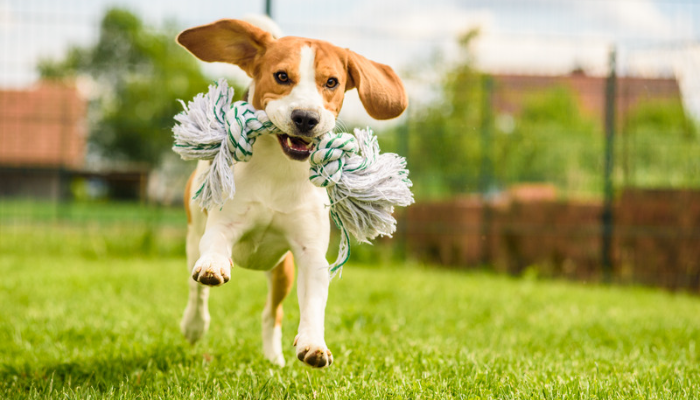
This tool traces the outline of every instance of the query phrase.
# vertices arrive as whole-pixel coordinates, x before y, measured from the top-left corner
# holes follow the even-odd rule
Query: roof
[[[87,131],[86,118],[86,104],[74,87],[64,84],[43,82],[28,90],[0,90],[0,165],[18,167],[56,167],[79,168],[83,165],[85,156]]]
[[[605,111],[605,101],[606,77],[593,76],[577,73],[566,75],[556,76],[536,75],[494,74],[495,88],[494,98],[496,109],[502,112],[518,114],[522,106],[524,95],[557,87],[566,87],[571,89],[576,96],[584,113],[602,121]],[[616,108],[621,116],[644,100],[681,100],[681,94],[678,82],[675,78],[654,78],[618,76],[616,84]]]

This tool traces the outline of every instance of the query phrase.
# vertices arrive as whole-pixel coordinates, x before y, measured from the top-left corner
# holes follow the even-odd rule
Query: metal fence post
[[[604,150],[605,154],[604,167],[604,203],[601,221],[602,227],[601,261],[603,272],[603,278],[606,283],[612,280],[613,259],[612,261],[613,229],[614,222],[613,207],[613,180],[615,121],[616,83],[616,50],[613,48],[610,53],[609,60],[609,74],[606,81],[605,96],[605,146]]]
[[[492,127],[493,113],[493,77],[487,75],[482,78],[482,97],[481,134],[481,163],[479,183],[482,202],[481,245],[481,264],[486,265],[490,264],[492,260],[491,253],[491,230],[492,219],[490,203],[489,199],[493,184],[493,161],[492,157],[493,149]]]
[[[272,0],[265,0],[265,13],[268,17],[272,18]]]

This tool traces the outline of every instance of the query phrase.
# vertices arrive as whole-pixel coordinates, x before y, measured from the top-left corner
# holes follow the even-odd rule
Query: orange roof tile
[[[63,84],[43,82],[29,90],[0,90],[0,165],[20,167],[59,167],[78,168],[83,165],[85,156],[87,132],[86,119],[86,103],[79,95],[74,87]]]

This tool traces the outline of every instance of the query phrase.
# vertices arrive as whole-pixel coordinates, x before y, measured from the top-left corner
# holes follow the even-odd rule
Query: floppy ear
[[[177,42],[201,60],[209,62],[225,62],[237,65],[243,69],[252,78],[255,58],[265,52],[267,46],[274,40],[271,34],[244,21],[227,19],[223,19],[213,23],[188,29],[180,33],[177,38]]]
[[[386,65],[374,62],[350,50],[346,50],[348,54],[348,81],[346,85],[346,90],[357,88],[362,104],[371,117],[381,120],[398,117],[408,106],[408,99],[403,84],[392,68]]]

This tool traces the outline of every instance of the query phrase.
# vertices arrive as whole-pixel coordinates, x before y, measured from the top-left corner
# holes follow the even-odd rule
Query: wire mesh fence
[[[613,57],[607,77],[591,76],[576,70],[566,76],[539,76],[504,74],[480,75],[482,101],[472,103],[477,109],[479,132],[471,135],[472,163],[456,156],[447,161],[454,165],[456,184],[443,175],[418,176],[418,186],[425,180],[453,186],[446,197],[433,193],[434,200],[421,202],[407,211],[405,232],[409,248],[420,258],[449,265],[472,267],[487,265],[498,270],[518,275],[526,271],[545,276],[562,276],[585,280],[636,283],[694,290],[700,289],[700,265],[694,249],[700,236],[700,217],[694,209],[700,204],[698,135],[696,123],[684,108],[678,81],[673,77],[618,77]],[[419,145],[409,151],[409,159],[427,148]],[[460,145],[451,141],[445,146]]]
[[[488,19],[523,11],[517,2],[497,1],[490,8],[478,2],[463,4],[465,11],[451,18],[447,2],[430,15],[419,1],[407,2],[396,18],[374,16],[388,6],[317,4],[312,13],[303,14],[297,4],[271,3],[273,17],[290,34],[325,39],[394,66],[404,78],[412,100],[407,115],[392,124],[375,126],[383,149],[407,156],[418,204],[401,213],[398,236],[365,255],[369,261],[379,252],[461,267],[486,267],[514,274],[531,273],[587,280],[608,280],[700,290],[700,258],[695,250],[700,234],[700,138],[696,119],[699,90],[690,71],[699,63],[700,45],[693,41],[694,21],[664,26],[661,34],[632,29],[614,41],[587,30],[564,29],[549,20],[541,30],[533,29],[542,16],[528,14],[531,21],[495,32]],[[94,258],[136,254],[184,255],[185,216],[178,206],[191,165],[161,154],[166,153],[177,100],[205,90],[206,83],[222,74],[243,88],[247,79],[225,67],[197,64],[171,41],[178,29],[265,10],[265,3],[238,3],[224,10],[218,2],[153,1],[147,4],[70,1],[59,5],[31,1],[2,3],[4,56],[0,68],[0,249],[3,253],[40,251],[77,252]],[[344,125],[366,124],[359,101],[350,95],[341,118]],[[699,5],[678,1],[657,4],[660,13],[698,15]],[[572,7],[594,14],[606,9],[604,2],[578,0]],[[433,32],[418,23],[441,16],[445,21]],[[519,47],[524,49],[504,63],[499,55]],[[616,41],[617,63],[611,67],[608,56]],[[619,7],[629,11],[646,2],[630,1]],[[342,23],[321,15],[349,15]],[[50,47],[52,36],[62,36],[60,46]],[[578,17],[572,15],[562,23],[578,24]],[[544,50],[552,60],[536,62]]]

